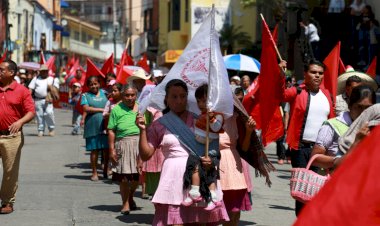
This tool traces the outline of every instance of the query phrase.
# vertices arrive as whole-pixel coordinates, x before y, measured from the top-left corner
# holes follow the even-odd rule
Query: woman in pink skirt
[[[227,226],[238,226],[241,211],[247,211],[251,210],[251,204],[249,194],[252,188],[251,180],[249,172],[249,167],[248,163],[241,159],[239,154],[236,148],[238,140],[247,140],[245,139],[238,139],[238,130],[236,121],[237,119],[237,115],[235,112],[232,117],[226,120],[223,129],[226,131],[222,134],[220,134],[220,151],[221,155],[220,168],[220,178],[223,194],[223,198],[230,220],[230,221],[222,225]],[[246,137],[251,137],[252,130],[247,127]]]
[[[175,79],[168,82],[165,89],[166,90],[165,103],[167,108],[164,112],[164,116],[154,122],[146,129],[143,117],[137,117],[136,123],[140,129],[140,139],[139,143],[140,153],[140,157],[144,160],[149,159],[157,148],[160,146],[165,159],[162,166],[161,176],[158,187],[152,201],[155,205],[155,215],[152,225],[181,225],[198,223],[203,224],[207,223],[218,224],[229,220],[224,204],[211,211],[207,211],[200,207],[200,203],[188,207],[180,205],[186,196],[186,193],[183,188],[183,179],[189,152],[180,142],[176,135],[170,132],[163,120],[176,120],[176,127],[186,128],[194,132],[194,119],[192,113],[186,111],[188,90],[186,84],[181,80]],[[210,158],[202,158],[202,163],[204,167],[213,167]],[[219,191],[220,197],[223,197],[219,189]]]

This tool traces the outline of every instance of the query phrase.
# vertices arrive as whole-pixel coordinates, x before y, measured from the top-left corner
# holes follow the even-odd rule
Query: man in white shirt
[[[29,89],[31,90],[34,100],[35,104],[37,120],[38,128],[38,136],[41,137],[44,135],[45,126],[45,122],[49,131],[49,136],[54,136],[55,125],[54,116],[54,112],[53,103],[46,101],[46,98],[48,94],[48,85],[52,85],[58,89],[59,89],[59,81],[57,78],[49,77],[48,74],[48,69],[46,65],[41,65],[40,71],[39,75],[32,80],[29,85]]]

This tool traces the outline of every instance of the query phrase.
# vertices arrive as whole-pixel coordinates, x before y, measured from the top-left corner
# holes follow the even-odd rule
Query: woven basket
[[[312,199],[319,191],[326,182],[330,179],[330,175],[324,176],[318,174],[310,170],[309,169],[312,163],[315,159],[321,155],[317,154],[310,159],[306,168],[294,168],[291,170],[290,189],[291,196],[295,199],[299,201],[304,203]]]

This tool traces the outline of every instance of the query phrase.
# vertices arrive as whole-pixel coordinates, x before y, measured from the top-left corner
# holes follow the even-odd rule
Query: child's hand
[[[251,116],[250,116],[245,125],[246,129],[246,130],[251,132],[255,129],[256,125],[256,123]]]

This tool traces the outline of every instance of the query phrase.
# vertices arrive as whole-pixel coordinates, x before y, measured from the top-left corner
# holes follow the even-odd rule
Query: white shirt
[[[53,80],[54,82],[54,86],[59,89],[59,80],[56,78],[51,77],[49,76],[45,79],[43,79],[39,76],[33,78],[28,87],[33,90],[34,90],[34,94],[36,98],[46,98],[47,94],[47,90],[48,84],[51,85],[53,84]]]
[[[303,139],[304,141],[308,141],[315,142],[317,138],[318,132],[322,125],[324,121],[328,119],[328,116],[330,112],[330,106],[327,98],[321,90],[320,89],[318,93],[310,93],[310,101],[308,113],[306,121],[305,128],[303,135]]]
[[[318,34],[318,31],[315,25],[311,23],[308,23],[310,24],[305,27],[305,35],[309,37],[309,42],[317,42],[321,39],[320,38]]]
[[[345,8],[345,1],[343,0],[330,0],[328,11],[328,13],[341,13]]]

